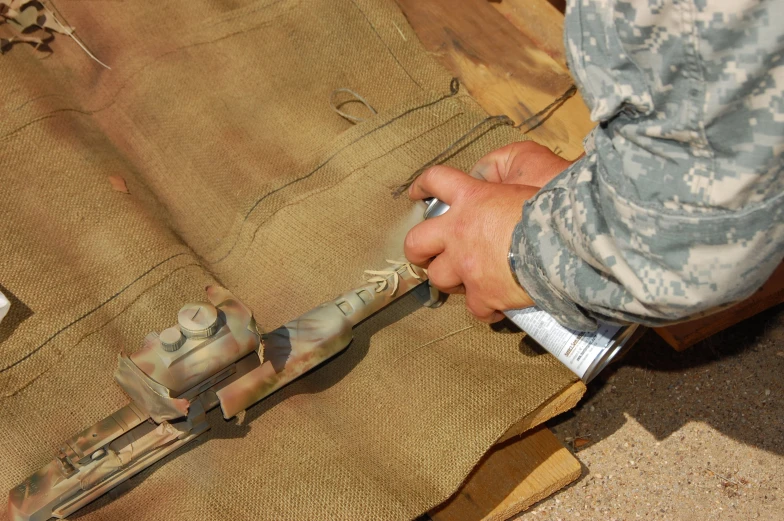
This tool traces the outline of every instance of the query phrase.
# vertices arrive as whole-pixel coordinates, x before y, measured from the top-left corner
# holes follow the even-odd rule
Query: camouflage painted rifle
[[[208,303],[188,303],[179,310],[177,325],[146,337],[142,348],[129,356],[121,353],[114,379],[131,398],[131,403],[63,443],[55,459],[9,492],[9,511],[12,521],[42,521],[53,517],[62,518],[77,510],[208,430],[207,411],[220,405],[224,418],[229,419],[346,348],[352,339],[354,326],[426,280],[425,271],[409,264],[398,264],[388,272],[370,272],[376,275],[369,283],[321,305],[268,334],[260,334],[250,310],[225,289],[217,286],[207,287]],[[436,293],[423,284],[425,306],[437,304]]]

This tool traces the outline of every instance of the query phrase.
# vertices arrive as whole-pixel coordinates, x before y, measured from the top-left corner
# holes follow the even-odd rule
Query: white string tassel
[[[399,288],[400,278],[399,269],[404,266],[406,270],[413,278],[420,281],[424,280],[414,269],[411,263],[404,261],[386,260],[393,268],[386,270],[365,270],[365,274],[373,276],[367,279],[367,282],[376,283],[377,287],[375,291],[378,293],[385,291],[389,286],[391,278],[392,284],[392,288],[391,295],[394,296]]]

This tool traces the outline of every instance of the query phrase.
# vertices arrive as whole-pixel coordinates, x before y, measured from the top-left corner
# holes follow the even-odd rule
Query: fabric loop
[[[358,102],[365,106],[373,115],[377,115],[377,111],[372,106],[365,98],[353,90],[346,88],[339,88],[332,91],[330,95],[329,102],[332,109],[338,114],[344,118],[354,123],[360,123],[368,119],[349,114],[341,109],[344,105],[354,102]],[[351,96],[351,98],[341,101],[337,101],[338,95],[342,93],[347,94]]]

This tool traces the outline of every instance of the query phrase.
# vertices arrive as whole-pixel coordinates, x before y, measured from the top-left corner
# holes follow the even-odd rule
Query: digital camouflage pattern
[[[57,457],[9,493],[9,515],[13,521],[40,521],[69,515],[208,430],[210,426],[205,413],[220,405],[225,418],[230,418],[347,348],[352,339],[354,326],[428,279],[423,269],[404,263],[396,263],[391,269],[378,272],[364,285],[321,305],[268,334],[259,335],[252,312],[227,290],[218,286],[207,287],[208,303],[187,303],[179,312],[177,325],[160,332],[147,335],[141,348],[129,356],[121,353],[115,379],[132,400],[130,404],[63,443]]]
[[[519,280],[538,305],[567,327],[592,331],[599,319],[660,325],[695,317],[744,298],[763,284],[784,256],[784,220],[782,160],[784,145],[784,1],[725,0],[569,1],[565,21],[565,36],[570,69],[597,126],[585,141],[586,154],[527,202],[513,236],[511,254]]]

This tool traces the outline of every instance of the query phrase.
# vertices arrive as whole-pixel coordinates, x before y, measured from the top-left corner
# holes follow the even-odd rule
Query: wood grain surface
[[[425,47],[436,55],[442,64],[460,79],[463,85],[488,113],[494,115],[505,114],[519,124],[529,119],[565,93],[573,83],[555,43],[561,36],[545,39],[546,31],[561,30],[554,18],[552,6],[544,0],[527,2],[513,13],[512,6],[502,8],[484,0],[465,0],[458,4],[445,0],[396,0]],[[578,93],[559,106],[540,117],[533,118],[525,127],[537,126],[528,136],[567,159],[575,159],[583,152],[582,140],[594,125],[589,119],[588,110]],[[547,20],[550,28],[535,32],[530,28],[537,23],[523,24],[523,10],[537,4],[541,20]],[[517,24],[528,29],[524,32],[517,28]],[[537,127],[545,117],[547,122]],[[537,40],[546,48],[539,48]]]
[[[452,498],[428,514],[435,521],[501,521],[515,515],[567,485],[579,477],[581,473],[581,465],[547,428],[540,427],[527,433],[522,437],[510,440],[493,448],[486,456]]]

